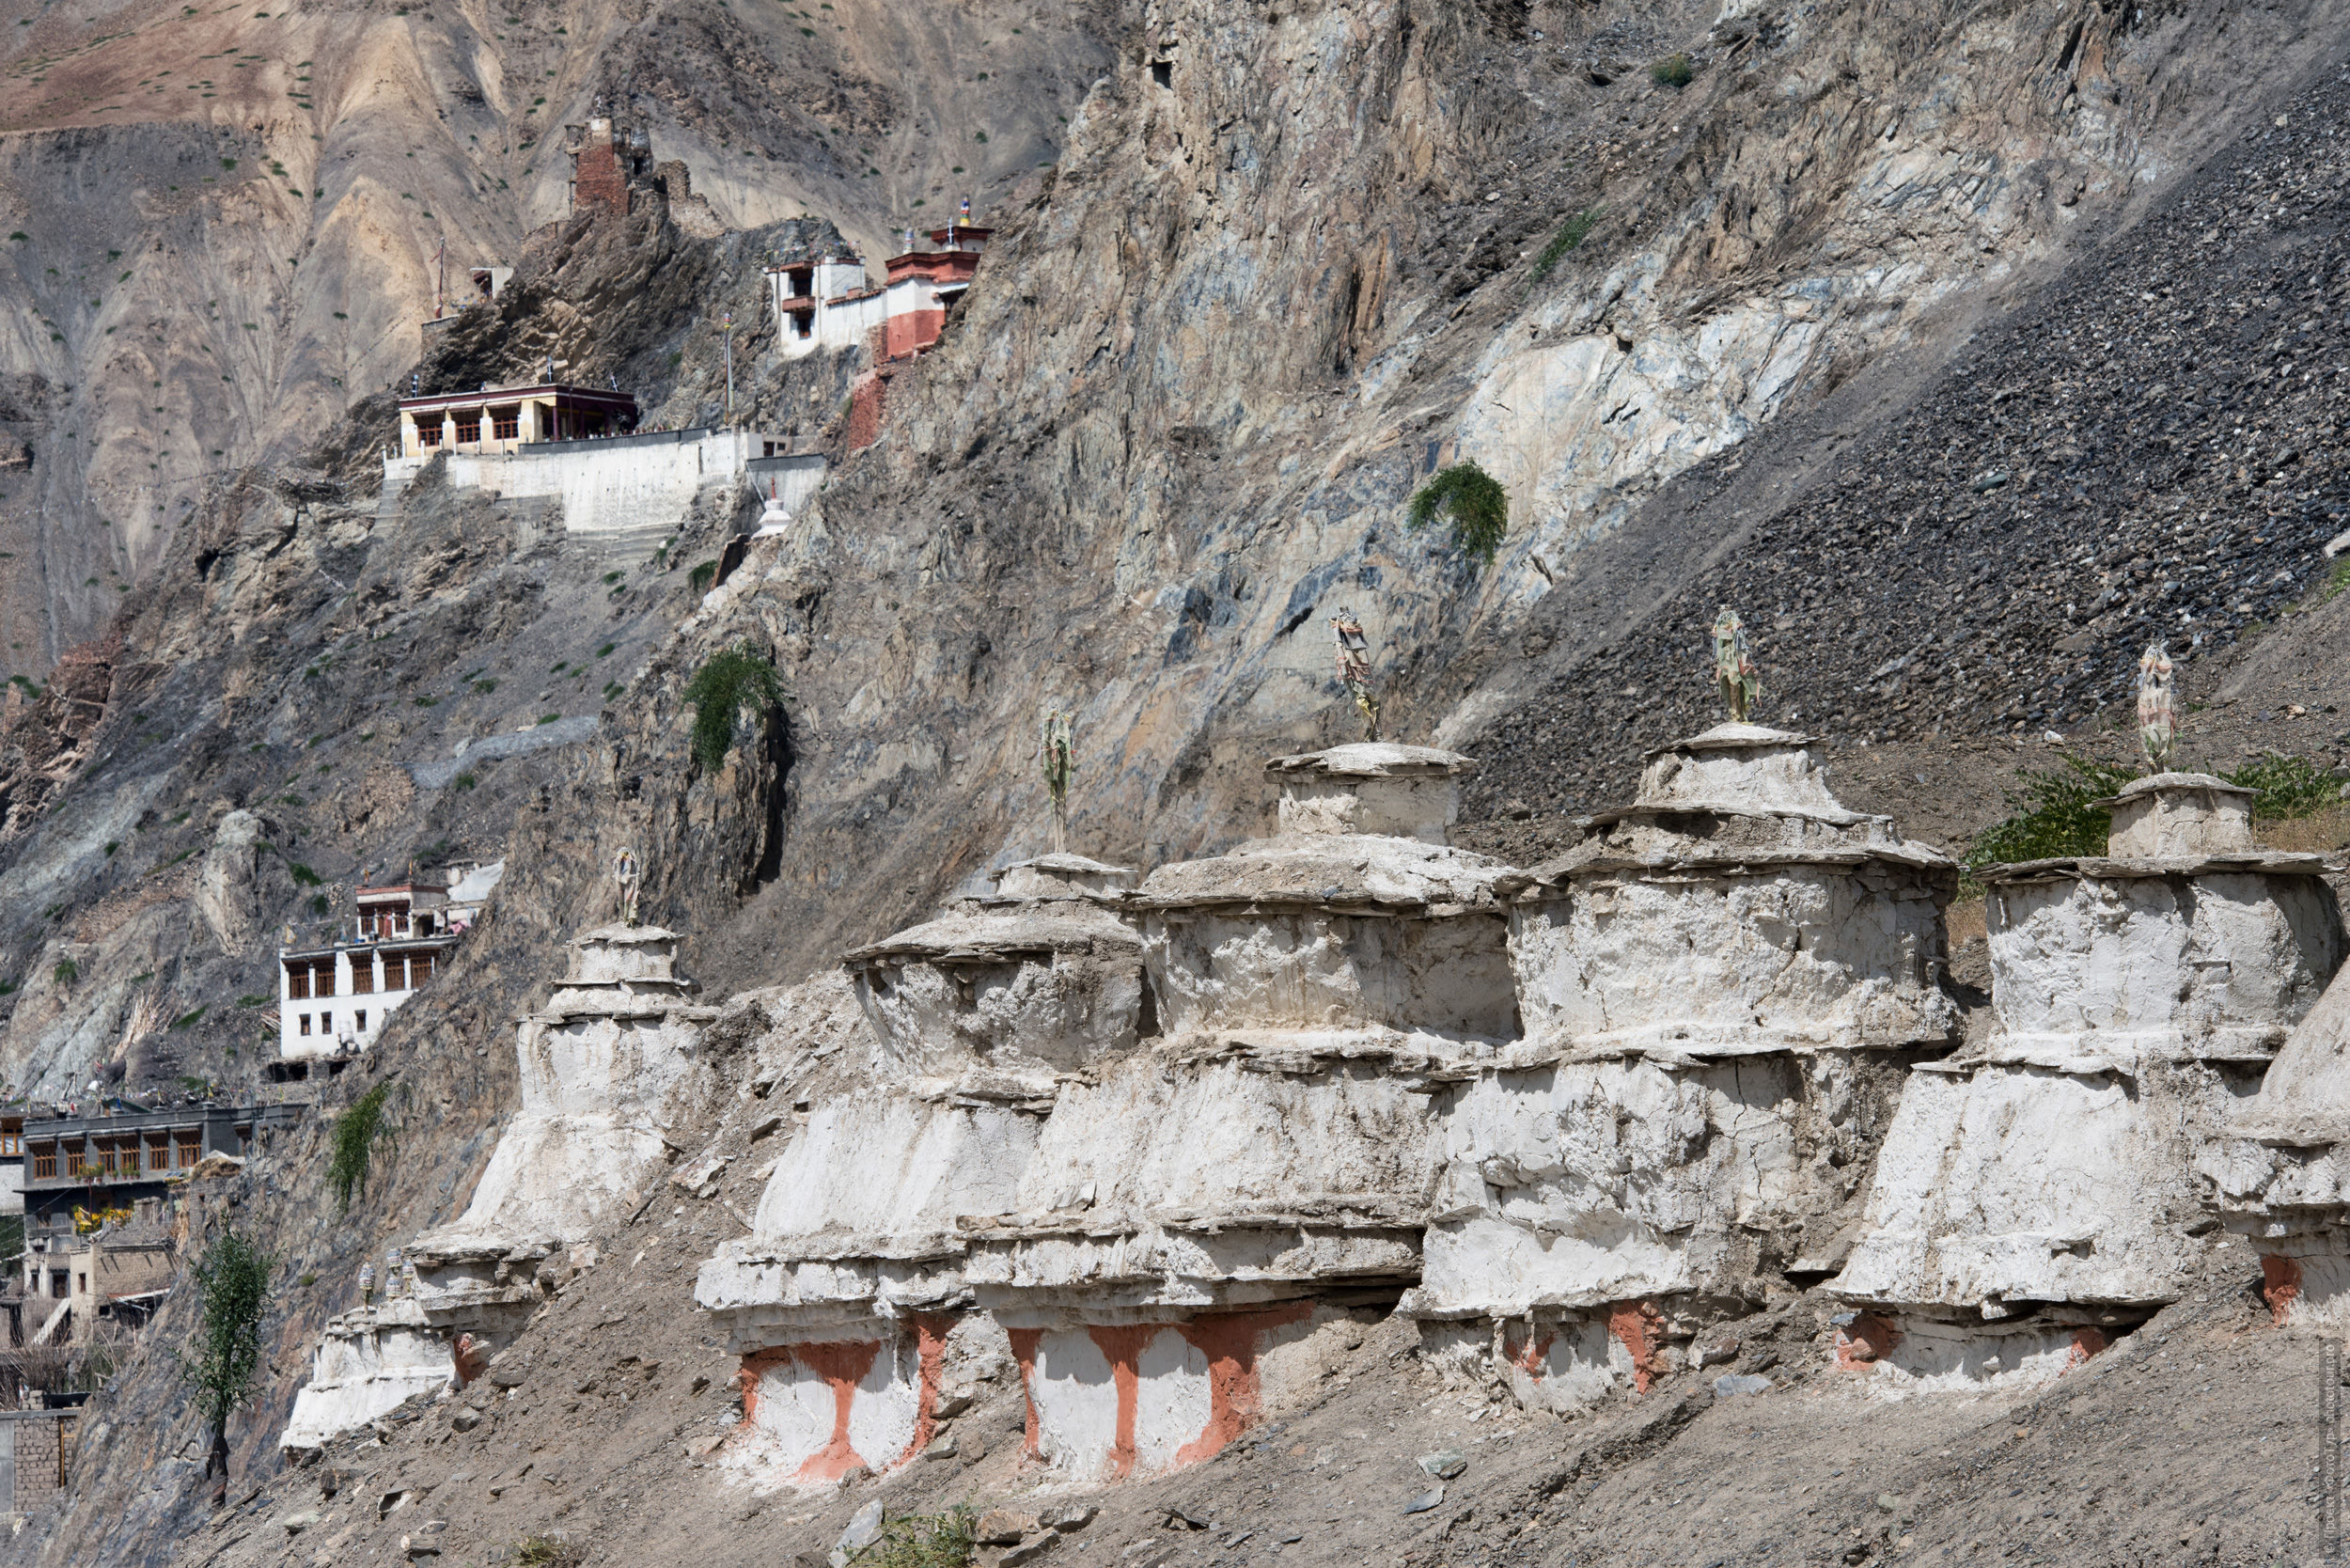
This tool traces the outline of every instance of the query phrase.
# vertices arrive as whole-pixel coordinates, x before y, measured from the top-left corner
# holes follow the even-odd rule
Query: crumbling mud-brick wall
[[[846,450],[854,452],[870,446],[878,439],[886,413],[887,377],[879,371],[870,371],[856,382],[852,389],[846,436]]]
[[[608,133],[592,133],[584,138],[574,157],[572,202],[574,212],[605,212],[624,215],[630,211],[630,196],[626,173],[613,137]]]
[[[20,1514],[38,1511],[65,1490],[70,1480],[79,1412],[71,1410],[0,1412],[0,1422],[12,1434],[14,1489],[12,1498],[0,1498],[0,1504]]]

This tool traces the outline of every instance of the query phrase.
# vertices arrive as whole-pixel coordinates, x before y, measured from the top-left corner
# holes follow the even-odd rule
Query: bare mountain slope
[[[39,679],[63,650],[102,629],[131,587],[155,577],[209,480],[306,450],[353,400],[405,376],[434,299],[436,245],[452,268],[513,259],[526,233],[567,213],[570,169],[562,131],[603,102],[650,132],[657,157],[682,160],[719,222],[757,227],[809,211],[842,226],[878,260],[893,233],[970,194],[982,205],[1055,153],[1064,123],[1105,61],[1102,8],[840,0],[831,8],[711,3],[530,6],[312,4],[206,9],[146,1],[97,9],[23,7],[0,19],[0,233],[10,234],[0,268],[1,373],[0,547],[24,565],[0,578],[0,671]]]

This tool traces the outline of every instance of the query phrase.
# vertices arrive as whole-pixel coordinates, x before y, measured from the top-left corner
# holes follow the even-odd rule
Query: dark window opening
[[[1172,89],[1172,61],[1155,61],[1150,66],[1153,80],[1159,87]]]

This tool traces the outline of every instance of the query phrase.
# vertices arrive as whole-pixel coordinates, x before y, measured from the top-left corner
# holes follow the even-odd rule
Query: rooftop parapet
[[[675,973],[676,933],[655,926],[613,923],[583,933],[571,943],[567,976],[555,986],[542,1011],[549,1018],[593,1016],[648,1016],[689,1006],[688,996],[697,983]]]
[[[2350,1143],[2350,981],[2338,977],[2309,1013],[2295,1026],[2265,1074],[2259,1091],[2237,1108],[2228,1123],[2231,1135],[2282,1149],[2312,1149]]]
[[[2107,853],[1982,867],[1996,1020],[1988,1059],[2081,1072],[2169,1059],[2265,1061],[2281,1045],[2291,1026],[2314,1004],[2342,956],[2343,932],[2321,855],[2267,851],[2252,840],[2248,792],[2203,775],[2164,774],[2135,781],[2107,803],[2116,819]]]
[[[1833,797],[1812,736],[1731,723],[1652,752],[1634,803],[1584,820],[1585,839],[1532,871],[1501,878],[1497,891],[1516,902],[1512,943],[1528,1048],[1590,1057],[1653,1054],[1671,1059],[1801,1050],[1946,1044],[1956,1039],[1957,1008],[1938,988],[1946,959],[1941,910],[1956,890],[1957,867],[1935,849],[1901,839],[1888,818],[1850,811]]]
[[[1073,896],[1073,883],[1054,883],[1047,872],[1037,879],[1056,894],[1015,903],[999,901],[962,904],[932,920],[852,951],[844,959],[878,1046],[876,1065],[931,1072],[1038,1070],[1042,1075],[1036,1092],[1050,1097],[1054,1071],[1078,1071],[1105,1056],[1131,1049],[1136,1043],[1143,991],[1138,935],[1111,911]]]
[[[615,924],[581,933],[568,945],[571,952],[565,984],[582,985],[644,981],[676,982],[674,966],[678,938],[675,933],[657,926]]]
[[[1733,721],[1647,752],[1639,789],[1630,811],[1710,811],[1727,814],[1810,815],[1839,823],[1857,820],[1831,795],[1814,736]]]
[[[1468,757],[1434,748],[1370,741],[1271,760],[1265,769],[1280,789],[1277,835],[1245,842],[1223,855],[1160,867],[1120,902],[1138,915],[1246,905],[1244,914],[1302,909],[1370,915],[1440,916],[1499,911],[1494,886],[1511,869],[1481,855],[1448,845],[1448,829],[1458,814],[1458,779],[1476,765]]]
[[[2221,1140],[2203,1152],[2195,1168],[2212,1185],[2211,1202],[2228,1231],[2249,1238],[2262,1259],[2264,1294],[2276,1322],[2339,1335],[2350,1323],[2350,980],[2339,977],[2292,1032],[2253,1095],[2234,1104]]]

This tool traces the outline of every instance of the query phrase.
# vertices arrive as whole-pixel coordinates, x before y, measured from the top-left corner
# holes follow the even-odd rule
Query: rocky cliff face
[[[1364,618],[1387,685],[1389,733],[1499,742],[1481,808],[1597,806],[1559,759],[1605,751],[1622,788],[1634,751],[1688,729],[1702,688],[1627,734],[1623,722],[1690,654],[1718,596],[1763,603],[1731,551],[1752,532],[1798,541],[1771,623],[1812,633],[1770,699],[1810,720],[1813,692],[1878,683],[1953,602],[1927,586],[1886,510],[1830,485],[1805,444],[1744,475],[1745,446],[1779,412],[1866,424],[1923,396],[1919,368],[2069,259],[2085,232],[2124,224],[2242,96],[2324,137],[2324,91],[2294,112],[2280,43],[2171,12],[2107,37],[2026,7],[1885,39],[1843,11],[1710,32],[1559,13],[1359,7],[1236,22],[1174,7],[1146,18],[925,374],[895,385],[889,433],[832,482],[823,521],[698,636],[753,635],[793,673],[801,814],[786,870],[757,908],[791,912],[774,925],[839,946],[848,867],[879,902],[864,929],[916,913],[937,877],[1042,841],[1043,796],[1026,763],[1042,706],[1076,713],[1081,762],[1071,810],[1083,849],[1149,863],[1253,827],[1259,758],[1348,737],[1355,721],[1330,681],[1327,618],[1348,606]],[[1489,571],[1400,525],[1401,502],[1434,465],[1472,457],[1512,487],[1512,533]],[[1622,62],[1675,39],[1699,44],[1688,87],[1662,86]],[[1531,274],[1560,220],[1596,212],[1594,227],[1540,279]],[[1878,601],[1900,572],[1902,610],[1826,626],[1820,607]],[[1987,564],[1973,543],[1928,552],[1935,583]],[[1919,410],[1893,439],[1920,458],[1940,413]],[[2309,582],[2307,525],[2292,540],[2296,585]],[[1973,368],[1933,409],[1973,404]],[[2013,715],[2091,712],[2032,697]],[[1537,741],[1543,685],[1566,694]],[[1739,487],[1728,508],[1698,501],[1718,483]],[[2011,398],[1980,416],[2018,430]],[[1796,505],[1856,519],[1814,527]],[[2144,629],[2108,619],[2107,649]]]
[[[159,19],[103,42],[34,27],[15,74],[18,327],[0,448],[10,638],[33,683],[8,732],[0,1068],[20,1088],[208,1076],[251,1085],[274,927],[379,865],[441,851],[509,857],[494,917],[350,1084],[396,1080],[400,1143],[346,1216],[324,1188],[320,1121],[202,1200],[198,1230],[234,1215],[284,1260],[262,1402],[239,1426],[235,1508],[209,1515],[165,1346],[193,1321],[183,1292],[90,1419],[78,1497],[10,1548],[28,1561],[345,1560],[407,1534],[380,1499],[406,1490],[481,1553],[549,1526],[635,1560],[827,1547],[862,1495],[768,1511],[691,1460],[732,1374],[687,1305],[685,1270],[748,1224],[765,1100],[807,1074],[779,988],[920,916],[974,873],[1046,845],[1035,727],[1047,707],[1078,715],[1073,848],[1145,867],[1225,845],[1260,825],[1261,758],[1354,737],[1354,711],[1329,677],[1328,618],[1351,607],[1372,635],[1390,732],[1482,755],[1465,835],[1530,865],[1573,810],[1625,794],[1637,748],[1696,727],[1700,630],[1725,598],[1762,627],[1769,715],[1902,742],[1865,804],[1897,809],[1913,776],[1979,826],[1995,793],[1945,743],[2086,722],[2110,698],[2118,651],[2177,620],[2199,692],[2300,640],[2237,652],[2251,619],[2307,599],[2340,499],[2339,8],[1748,8],[1350,3],[1279,11],[1180,0],[1114,13],[929,12],[843,6],[588,14]],[[888,382],[881,442],[839,460],[819,510],[703,597],[685,579],[739,517],[697,516],[660,567],[611,580],[533,513],[432,483],[381,510],[365,480],[415,347],[428,220],[524,265],[509,300],[454,327],[421,369],[459,385],[556,353],[626,373],[672,424],[716,406],[716,311],[757,319],[760,260],[802,207],[864,239],[977,177],[1003,232],[939,349]],[[733,1155],[726,1178],[618,1219],[524,1339],[530,1372],[473,1427],[399,1422],[320,1472],[280,1473],[274,1436],[360,1258],[462,1213],[516,1092],[503,1020],[544,981],[619,847],[644,854],[648,914],[686,933],[682,968],[738,1002],[741,1093],[675,1137]],[[1765,1424],[1825,1474],[1862,1432],[1895,1507],[1758,1483],[1739,1494],[1760,1530],[1858,1560],[1897,1549],[1893,1519],[1962,1547],[1987,1471],[2079,1510],[2062,1456],[1843,1403],[1750,1419],[1678,1397],[1558,1437],[1508,1417],[1491,1477],[1435,1514],[1403,1555],[1433,1563],[1536,1519],[1622,1561],[1681,1538],[1629,1499],[1734,1462]],[[1205,1548],[1149,1511],[1286,1535],[1285,1494],[1385,1511],[1407,1454],[1360,1448],[1377,1421],[1434,1449],[1467,1431],[1437,1368],[1372,1334],[1327,1370],[1361,1383],[1281,1436],[1113,1506],[1116,1543]],[[626,99],[687,162],[701,207],[565,225],[551,130],[601,93]],[[712,776],[684,748],[693,671],[734,645],[772,658],[788,684]],[[1509,487],[1512,528],[1490,568],[1402,526],[1411,488],[1463,457]],[[890,1506],[1012,1487],[1012,1392],[982,1398],[953,1465],[923,1463]],[[761,417],[825,432],[850,368],[769,362],[744,337]],[[2136,1454],[2128,1410],[2188,1388],[2148,1348],[2067,1419]],[[1779,1303],[1731,1348],[1744,1375],[1833,1338],[1822,1303]],[[584,737],[424,785],[414,767],[554,713]],[[2232,1333],[2240,1247],[2156,1331]],[[2169,1544],[2198,1503],[2149,1497]],[[307,1540],[277,1518],[333,1513]]]

